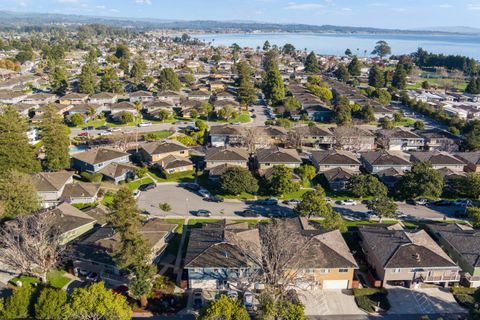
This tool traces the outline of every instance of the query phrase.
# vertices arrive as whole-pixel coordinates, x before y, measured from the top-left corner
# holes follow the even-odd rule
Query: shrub
[[[103,175],[100,173],[94,173],[82,172],[81,175],[83,179],[89,182],[96,183],[98,183],[102,181]]]
[[[476,292],[477,288],[473,288],[465,287],[457,286],[459,287],[453,287],[451,290],[451,291],[453,295],[461,294],[472,295]]]
[[[162,211],[167,212],[171,211],[171,205],[170,207],[169,203],[161,203],[160,202],[159,207]]]
[[[474,297],[472,295],[466,294],[455,294],[454,296],[458,303],[460,305],[469,309],[474,307],[475,303],[476,302]]]
[[[361,289],[354,289],[354,293],[356,304],[357,302],[358,307],[367,312],[375,312],[378,305],[382,310],[387,310],[391,307],[387,297],[387,292],[385,289],[369,288],[363,288]]]

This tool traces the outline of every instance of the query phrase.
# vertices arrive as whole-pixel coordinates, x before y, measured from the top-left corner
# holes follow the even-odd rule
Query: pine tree
[[[244,105],[250,105],[256,101],[256,93],[251,77],[251,73],[252,73],[251,69],[246,62],[243,61],[237,64],[237,68],[239,76],[239,86],[238,91],[240,103]]]
[[[354,56],[348,66],[348,71],[351,76],[357,77],[361,75],[361,71],[362,65],[359,59],[355,56]]]
[[[86,64],[82,66],[81,72],[78,78],[79,78],[79,92],[87,94],[91,94],[95,93],[96,82],[96,78],[93,66],[89,64]]]
[[[173,69],[171,68],[163,68],[160,73],[158,85],[160,90],[162,91],[169,90],[177,91],[181,89],[181,83],[177,75]]]
[[[479,94],[480,92],[480,77],[476,79],[473,77],[472,77],[469,82],[465,90],[466,93],[473,94]]]
[[[29,143],[26,134],[28,127],[26,119],[19,114],[12,106],[5,108],[3,113],[0,113],[0,175],[5,174],[9,169],[14,169],[20,172],[30,173],[40,171],[40,164],[36,158],[34,149]]]
[[[369,73],[369,77],[368,82],[369,80],[369,85],[376,88],[380,88],[384,87],[385,81],[384,74],[380,68],[379,69],[377,65],[373,65],[370,69]]]
[[[0,209],[0,216],[11,218],[13,218],[19,215],[25,215],[33,213],[40,208],[40,204],[35,186],[31,176],[28,174],[16,171],[12,169],[6,172],[2,178],[0,178],[0,200],[1,204]]]
[[[136,58],[134,62],[130,71],[130,76],[133,80],[137,84],[141,82],[145,74],[147,67],[143,59],[139,58]]]
[[[52,91],[58,94],[64,95],[66,92],[68,88],[68,79],[67,74],[65,70],[62,66],[57,65],[53,69],[49,75],[50,81],[50,85],[52,89]]]
[[[266,73],[263,85],[263,90],[265,95],[267,99],[271,100],[273,104],[277,104],[278,102],[282,101],[285,96],[285,92],[283,80],[276,61],[271,59],[268,64],[266,69]]]
[[[307,57],[305,63],[305,71],[307,72],[314,73],[318,73],[319,71],[318,61],[316,56],[314,52],[312,51]]]
[[[398,64],[396,68],[395,72],[392,79],[392,86],[396,88],[401,90],[405,89],[405,88],[407,84],[407,74],[403,66],[403,65]]]
[[[68,127],[63,122],[63,118],[58,113],[54,106],[49,105],[44,113],[41,125],[42,129],[42,142],[43,140],[46,156],[44,162],[44,167],[49,171],[56,171],[70,167],[69,147],[70,145],[69,131]]]
[[[101,79],[100,86],[100,90],[103,91],[115,93],[121,93],[123,90],[122,85],[115,70],[111,67],[107,67],[106,69],[105,67],[104,73]]]
[[[335,72],[335,75],[339,81],[347,82],[349,79],[349,73],[347,67],[342,63],[343,64],[339,64]]]

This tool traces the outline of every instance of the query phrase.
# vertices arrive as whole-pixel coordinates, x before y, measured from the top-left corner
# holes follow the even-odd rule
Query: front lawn
[[[153,181],[150,177],[145,177],[140,179],[139,179],[128,182],[128,186],[131,191],[138,189],[141,186],[150,183],[154,182]]]
[[[169,182],[176,182],[181,183],[190,182],[190,183],[195,181],[195,172],[193,171],[188,171],[171,174],[165,176],[163,173],[159,172],[156,170],[151,170],[150,172],[153,176],[153,177],[158,183]]]
[[[390,304],[387,297],[388,293],[386,289],[380,288],[358,288],[353,290],[355,300],[359,308],[369,313],[375,313],[381,310],[386,311],[390,309]],[[380,308],[380,310],[377,309]]]
[[[53,270],[47,273],[47,279],[50,286],[59,289],[63,288],[67,284],[72,280],[64,276],[66,271],[60,270]],[[14,285],[18,281],[22,282],[23,285],[28,284],[32,285],[35,284],[40,283],[40,279],[38,278],[26,275],[21,275],[18,277],[16,277],[10,280],[10,283]]]

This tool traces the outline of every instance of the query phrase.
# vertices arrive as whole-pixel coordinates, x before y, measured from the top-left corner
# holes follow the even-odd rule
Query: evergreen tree
[[[240,101],[241,104],[249,106],[257,100],[256,93],[253,82],[251,77],[252,71],[247,62],[243,61],[237,64],[237,68],[239,76],[238,82],[239,84],[238,92]]]
[[[121,83],[115,70],[116,69],[110,68],[112,67],[108,67],[106,68],[105,68],[103,76],[101,77],[100,86],[100,90],[106,92],[119,93],[123,92],[123,88]]]
[[[266,73],[263,85],[263,91],[267,99],[271,100],[273,104],[277,104],[278,102],[282,101],[285,96],[285,90],[283,80],[276,61],[272,59],[269,62],[266,69]]]
[[[264,43],[263,47],[263,51],[269,51],[271,47],[271,46],[268,40],[267,39]]]
[[[319,71],[318,61],[317,58],[316,54],[312,51],[306,58],[305,65],[305,71],[307,72],[314,73],[318,73]]]
[[[56,171],[70,167],[69,147],[70,145],[69,131],[68,127],[63,122],[63,118],[58,114],[57,109],[50,104],[43,115],[41,126],[42,128],[42,142],[43,140],[46,156],[44,162],[45,168],[49,171]]]
[[[362,64],[358,58],[359,57],[354,56],[348,66],[348,71],[351,76],[357,77],[361,75],[361,72]]]
[[[313,191],[307,191],[302,197],[301,201],[296,208],[296,210],[300,216],[304,216],[309,218],[313,216],[324,217],[329,217],[332,213],[332,209],[331,205],[327,201],[325,192],[322,188],[318,188]]]
[[[347,98],[340,96],[337,100],[334,108],[335,116],[336,123],[339,125],[344,125],[352,123],[351,107]]]
[[[346,82],[349,80],[349,72],[346,66],[342,63],[341,64],[340,63],[335,71],[335,75],[337,79],[341,81]]]
[[[377,65],[373,65],[370,69],[369,73],[369,77],[368,81],[369,85],[376,88],[380,88],[384,87],[385,81],[384,74],[380,68],[379,69]]]
[[[158,85],[160,90],[163,91],[170,90],[177,91],[181,89],[181,83],[177,75],[173,69],[171,68],[163,68],[160,73]]]
[[[14,169],[21,172],[32,173],[40,170],[40,164],[37,160],[35,154],[34,149],[29,143],[26,133],[28,126],[25,118],[20,115],[12,106],[5,108],[3,113],[0,113],[0,176],[4,174],[11,169]]]
[[[250,317],[245,307],[239,300],[235,299],[231,299],[224,295],[221,295],[219,299],[214,301],[207,307],[203,309],[198,319],[201,320],[212,320],[216,319],[231,320],[250,320]]]
[[[407,84],[407,74],[403,66],[404,65],[399,64],[396,68],[395,72],[392,79],[392,86],[396,88],[401,90],[405,89],[405,88]]]
[[[259,187],[257,181],[248,169],[240,167],[230,167],[221,175],[220,182],[221,189],[225,192],[229,194],[237,195],[243,192],[252,193],[256,193]]]
[[[0,215],[9,218],[13,218],[19,215],[25,215],[33,213],[40,208],[39,198],[33,181],[30,175],[17,171],[12,169],[6,172],[2,178],[0,178]]]
[[[466,93],[473,94],[479,94],[480,92],[480,77],[476,78],[472,77],[469,82],[465,90]]]
[[[274,166],[272,176],[268,180],[269,188],[272,194],[278,196],[296,191],[299,189],[299,184],[293,181],[293,177],[291,169],[287,167],[282,165],[283,166]]]
[[[67,74],[65,70],[62,66],[58,65],[53,68],[49,74],[50,84],[52,91],[58,94],[63,95],[65,94],[68,88],[68,79]]]
[[[375,121],[374,109],[373,108],[370,104],[366,104],[362,109],[360,115],[361,119],[368,123]]]
[[[66,291],[60,289],[50,288],[43,288],[35,304],[35,317],[38,319],[44,319],[59,320],[66,319],[66,315],[69,314],[69,307],[67,299],[67,295]]]
[[[391,54],[391,49],[387,42],[382,40],[381,40],[377,42],[375,47],[373,51],[372,50],[372,54],[377,55],[382,59],[386,56]]]
[[[425,198],[437,198],[442,194],[444,183],[440,173],[432,167],[431,163],[427,162],[420,162],[413,165],[411,171],[406,172],[398,184],[397,189],[402,197],[406,199]]]
[[[79,92],[87,94],[91,94],[95,93],[96,83],[96,77],[93,66],[89,64],[86,64],[82,66],[81,72],[78,78],[79,82],[78,87],[79,85]]]
[[[34,291],[32,287],[27,283],[20,287],[18,287],[14,290],[12,295],[6,299],[4,309],[0,311],[0,317],[6,319],[26,319],[30,318],[30,311],[31,309]]]
[[[133,80],[137,84],[141,82],[144,76],[147,69],[147,67],[145,61],[141,58],[136,58],[134,62],[130,71],[130,76]]]

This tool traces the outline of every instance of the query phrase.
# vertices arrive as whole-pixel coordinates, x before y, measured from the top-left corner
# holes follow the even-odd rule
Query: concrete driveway
[[[242,201],[234,199],[227,199],[222,203],[216,203],[204,201],[202,197],[195,192],[186,189],[176,184],[160,184],[154,189],[141,193],[137,201],[139,209],[148,211],[151,215],[161,217],[193,217],[191,211],[195,211],[199,209],[204,209],[212,211],[212,217],[240,217],[239,214],[242,210],[250,209],[254,210],[260,214],[266,216],[271,213],[277,215],[292,215],[292,207],[281,204],[277,205],[270,205],[266,206],[253,204],[247,204]],[[159,208],[159,204],[167,202],[172,208],[170,212],[164,212]]]
[[[324,316],[361,316],[367,314],[359,309],[356,304],[353,295],[348,295],[342,292],[342,290],[327,290],[315,289],[313,290],[303,290],[299,291],[299,297],[305,308],[305,314],[307,317]]]
[[[410,289],[399,287],[388,287],[388,296],[391,306],[389,314],[456,314],[466,313],[466,310],[459,306],[448,288],[428,288]]]

